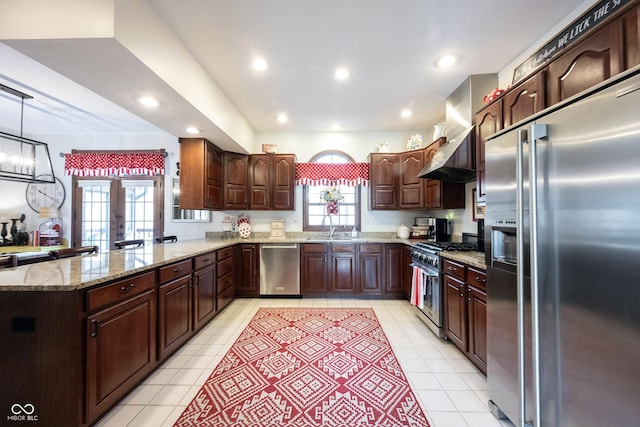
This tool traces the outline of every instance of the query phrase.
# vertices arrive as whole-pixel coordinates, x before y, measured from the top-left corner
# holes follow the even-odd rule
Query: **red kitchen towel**
[[[424,308],[424,275],[421,269],[417,266],[413,266],[411,296],[410,303],[422,309]]]

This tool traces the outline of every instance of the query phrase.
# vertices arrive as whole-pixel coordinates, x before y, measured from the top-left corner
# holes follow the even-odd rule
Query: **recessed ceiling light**
[[[460,62],[461,58],[459,55],[452,54],[448,54],[442,56],[436,60],[436,66],[439,68],[448,68]]]
[[[184,130],[188,133],[191,134],[199,134],[200,132],[200,130],[198,128],[194,127],[188,127]]]
[[[284,113],[279,113],[277,117],[278,122],[282,123],[286,123],[288,120],[288,116]]]
[[[336,131],[340,129],[340,125],[337,123],[333,123],[331,126],[331,130],[334,131]]]
[[[411,110],[405,109],[406,110],[402,110],[401,114],[400,114],[402,118],[409,118],[412,114]]]
[[[268,64],[264,58],[258,57],[254,59],[252,63],[252,67],[257,71],[264,71],[268,69]]]
[[[137,98],[137,101],[141,104],[148,107],[158,107],[160,102],[156,99],[152,97],[148,96],[142,96]]]
[[[341,67],[336,70],[334,75],[337,80],[344,80],[348,78],[349,78],[350,74],[349,70],[347,68]]]

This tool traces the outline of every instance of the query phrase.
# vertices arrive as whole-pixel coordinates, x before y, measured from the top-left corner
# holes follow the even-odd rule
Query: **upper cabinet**
[[[369,205],[371,210],[394,210],[398,208],[397,192],[398,172],[398,154],[384,153],[373,153],[369,155],[370,165],[370,201]]]
[[[223,209],[223,166],[224,152],[209,141],[203,138],[180,138],[180,209]]]
[[[548,65],[548,90],[550,103],[554,104],[564,100],[609,78],[617,74],[623,70],[620,37],[620,21],[615,22],[606,26],[577,44],[576,46],[568,50],[560,57]]]
[[[250,155],[248,167],[249,191],[249,208],[256,210],[294,210],[295,178],[295,156],[291,154],[265,154],[263,155]]]
[[[487,137],[502,129],[502,98],[485,107],[477,113],[475,118],[476,144],[476,196],[478,204],[486,201],[485,196],[486,192],[485,183],[485,144]]]
[[[398,160],[399,174],[398,180],[399,186],[399,209],[424,209],[425,185],[424,179],[418,177],[419,172],[423,169],[425,160],[423,150],[417,150],[399,154],[399,162]]]
[[[241,154],[225,152],[224,175],[224,208],[232,210],[243,210],[248,208],[248,164],[249,156]]]
[[[461,209],[465,207],[465,184],[461,183],[454,183],[431,179],[422,179],[425,184],[425,202],[424,209]],[[446,138],[442,137],[432,143],[424,149],[424,163],[425,167],[430,163],[433,157],[441,146],[446,142]]]
[[[431,160],[436,151],[446,139],[440,138],[425,148],[401,153],[371,153],[369,157],[370,165],[370,210],[406,210],[449,209],[464,208],[465,203],[464,194],[464,184],[450,183],[437,180],[419,178],[418,176],[421,171]]]
[[[295,156],[291,154],[281,154],[275,155],[267,154],[247,155],[222,151],[211,142],[203,138],[180,138],[180,209],[200,209],[217,210],[221,209],[238,210],[252,209],[257,210],[294,210],[295,178]]]

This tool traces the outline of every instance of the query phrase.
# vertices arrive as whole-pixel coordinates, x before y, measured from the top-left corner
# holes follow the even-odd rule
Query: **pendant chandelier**
[[[17,97],[21,99],[20,126],[20,136],[14,135],[8,133],[0,132],[0,180],[4,180],[34,183],[51,183],[55,182],[51,160],[47,144],[23,137],[24,100],[34,98],[29,95],[4,85],[0,83],[0,90]]]

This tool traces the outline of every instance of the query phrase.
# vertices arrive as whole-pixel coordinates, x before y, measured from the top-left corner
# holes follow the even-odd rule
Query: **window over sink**
[[[329,231],[329,222],[325,217],[327,213],[327,205],[321,198],[321,193],[329,186],[323,185],[303,185],[303,231]],[[331,217],[332,224],[338,232],[347,231],[351,231],[354,227],[360,231],[360,185],[349,186],[345,185],[337,185],[335,186],[344,199],[339,203],[337,214],[332,214]],[[343,163],[355,163],[354,159],[346,153],[335,150],[329,150],[318,153],[310,159],[309,163],[328,163],[332,164]]]

